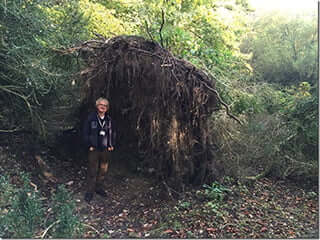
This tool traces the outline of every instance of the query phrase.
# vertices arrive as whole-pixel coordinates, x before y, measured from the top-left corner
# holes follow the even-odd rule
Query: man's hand
[[[114,147],[108,147],[108,149],[107,147],[108,151],[113,151],[114,149]]]
[[[94,149],[94,147],[90,147],[89,150],[89,151],[93,151]]]

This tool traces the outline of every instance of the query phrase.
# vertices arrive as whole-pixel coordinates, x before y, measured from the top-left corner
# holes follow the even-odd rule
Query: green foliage
[[[127,23],[117,16],[117,10],[121,12],[123,9],[121,2],[115,2],[113,3],[105,1],[97,1],[81,0],[79,4],[81,9],[84,13],[84,14],[88,19],[88,23],[85,27],[90,33],[90,38],[96,38],[95,32],[105,37],[111,37],[117,35],[130,34],[130,31],[132,31],[132,27]]]
[[[313,96],[310,92],[311,88],[309,83],[305,82],[301,82],[298,88],[293,87],[287,91],[290,93],[286,105],[282,111],[284,120],[290,128],[294,130],[294,134],[290,138],[290,146],[288,143],[288,148],[294,150],[295,146],[299,146],[302,152],[306,157],[306,161],[312,162],[318,160],[318,127],[319,129],[318,120],[318,97]]]
[[[240,12],[247,11],[236,7],[228,12],[235,17],[227,23],[223,21],[224,11],[216,15],[215,10],[219,11],[227,8],[223,1],[200,1],[196,0],[184,1],[156,1],[152,0],[144,1],[134,0],[129,2],[124,0],[110,1],[93,1],[83,0],[42,1],[38,0],[26,1],[13,0],[9,2],[5,1],[0,3],[1,22],[0,67],[5,70],[0,74],[0,104],[4,110],[0,117],[0,128],[4,129],[25,128],[34,130],[46,138],[47,131],[54,131],[50,120],[57,118],[55,108],[76,107],[78,103],[73,99],[78,97],[79,87],[77,79],[73,79],[73,85],[69,79],[82,63],[73,56],[63,55],[59,49],[71,46],[89,38],[96,38],[95,33],[108,37],[121,34],[136,34],[141,35],[161,43],[175,54],[209,70],[212,73],[221,75],[223,71],[239,68],[235,63],[240,59],[236,57],[238,46],[237,39],[242,33],[244,29],[243,19],[239,20]],[[246,7],[246,1],[232,1],[231,5]],[[5,107],[12,104],[14,108]],[[27,116],[20,119],[21,114]]]
[[[246,124],[242,126],[235,126],[227,119],[222,115],[216,117],[212,131],[215,132],[214,141],[217,145],[217,149],[215,153],[215,160],[223,166],[225,175],[232,176],[241,179],[251,176],[260,177],[270,175],[282,178],[289,178],[308,180],[314,181],[318,176],[317,159],[315,154],[311,157],[304,149],[305,145],[294,141],[299,134],[298,128],[294,128],[289,122],[284,121],[283,116],[278,113],[273,114],[265,113],[261,113],[248,116],[246,120],[242,119]]]
[[[279,83],[286,86],[303,82],[308,82],[311,84],[315,84],[317,80],[317,50],[317,24],[316,17],[300,16],[291,17],[273,13],[259,18],[253,25],[253,32],[249,33],[242,45],[242,51],[251,54],[251,63],[256,73],[260,75],[259,79],[266,82]]]
[[[191,207],[191,203],[188,201],[179,201],[178,208],[179,209],[189,209]]]
[[[75,212],[75,204],[69,192],[62,185],[58,188],[57,193],[53,195],[51,200],[52,204],[52,215],[48,222],[44,222],[45,216],[45,205],[41,199],[41,194],[32,187],[30,183],[30,178],[27,174],[23,173],[19,175],[19,184],[15,185],[10,183],[9,177],[5,176],[1,176],[0,183],[0,237],[11,238],[35,238],[41,229],[46,229],[47,227],[49,231],[46,235],[57,238],[62,238],[79,237],[82,232],[81,224]]]
[[[3,189],[3,187],[11,186],[7,189],[13,189],[7,179],[2,178],[1,185],[1,192],[4,191],[6,196],[12,196],[6,200],[11,200],[11,207],[7,210],[7,214],[0,218],[1,223],[2,227],[2,231],[3,237],[24,238],[32,238],[34,234],[41,224],[44,214],[43,208],[40,199],[40,195],[36,192],[30,186],[30,180],[28,176],[22,173],[21,177],[23,182],[23,186],[15,192],[8,191]]]
[[[159,1],[121,0],[109,1],[97,0],[47,1],[33,0],[27,1],[14,0],[0,2],[0,104],[2,110],[0,114],[0,130],[30,129],[42,136],[48,138],[48,132],[63,128],[62,124],[75,126],[78,120],[73,117],[73,111],[78,106],[80,87],[75,74],[83,63],[75,56],[61,54],[61,49],[72,46],[85,40],[96,37],[95,32],[107,38],[122,34],[133,34],[140,35],[160,43],[176,56],[187,60],[199,67],[204,69],[217,80],[217,88],[222,98],[230,107],[231,111],[244,121],[245,125],[241,128],[225,119],[220,112],[216,113],[212,134],[218,146],[218,155],[228,171],[237,176],[247,173],[254,174],[263,169],[274,169],[273,173],[280,176],[310,174],[318,156],[318,101],[316,85],[317,75],[316,55],[317,35],[315,18],[303,16],[287,17],[275,14],[258,18],[250,30],[247,15],[251,10],[247,0],[187,0]],[[53,230],[65,235],[70,229],[73,223],[65,223],[62,215],[54,219],[62,224],[54,226],[69,230]],[[72,208],[72,204],[63,211],[69,214]]]
[[[229,189],[217,182],[214,182],[210,185],[204,184],[203,186],[205,189],[204,194],[208,199],[213,200],[220,202],[224,199],[226,193],[231,191]]]
[[[30,129],[36,131],[44,136],[46,133],[46,124],[43,118],[43,112],[49,109],[55,103],[58,96],[64,92],[63,89],[70,89],[70,85],[66,88],[69,82],[66,79],[74,69],[74,67],[62,70],[52,65],[55,54],[55,49],[62,46],[69,46],[73,43],[84,39],[86,34],[81,30],[84,21],[77,5],[77,1],[40,1],[36,0],[28,1],[13,0],[13,1],[0,1],[0,66],[1,70],[0,77],[0,104],[1,108],[5,114],[1,114],[0,119],[0,129],[17,129],[21,128]]]
[[[1,207],[5,206],[7,202],[12,200],[14,193],[14,189],[12,185],[13,184],[10,184],[7,176],[1,176],[0,179],[0,194],[1,192],[0,205]]]
[[[115,12],[113,16],[117,16],[125,22],[126,30],[129,34],[134,33],[158,42],[178,56],[189,60],[197,65],[201,65],[214,66],[217,68],[228,68],[233,60],[238,44],[236,39],[244,32],[244,20],[240,16],[246,10],[234,10],[228,12],[228,16],[234,16],[227,22],[222,19],[227,15],[223,11],[226,7],[223,1],[197,1],[193,0],[187,1],[158,1],[150,0],[148,1],[131,1],[129,4],[124,1],[116,1],[113,3],[105,3],[102,1],[96,1]],[[232,1],[233,6],[237,6],[236,1]]]
[[[219,216],[221,216],[221,214],[219,210],[221,208],[221,204],[219,202],[215,201],[210,201],[208,202],[207,202],[205,206],[208,208],[209,208],[210,212],[214,213]]]
[[[73,45],[81,42],[88,39],[89,32],[87,28],[89,21],[89,17],[85,16],[85,13],[82,8],[81,2],[74,0],[69,1],[63,0],[58,3],[54,1],[49,1],[40,5],[39,9],[40,8],[48,19],[49,29],[47,29],[46,36],[43,40],[43,44],[44,44],[49,48],[62,48],[69,47]]]
[[[52,236],[55,238],[72,238],[81,236],[82,229],[81,224],[78,218],[75,214],[75,203],[70,194],[63,185],[60,185],[57,190],[57,193],[53,197],[53,205],[52,209],[54,213],[53,221],[57,223],[52,229]]]

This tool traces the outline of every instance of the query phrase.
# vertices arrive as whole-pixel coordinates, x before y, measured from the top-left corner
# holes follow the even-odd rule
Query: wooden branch
[[[154,40],[150,31],[149,32],[149,28],[147,20],[145,20],[146,30],[148,35],[152,42],[153,41],[154,43]]]
[[[219,101],[226,109],[226,111],[227,115],[236,121],[241,125],[243,125],[243,124],[237,117],[230,113],[230,111],[229,107],[221,98],[218,92],[214,89],[209,86],[208,86],[206,82],[202,82],[206,87],[216,95]]]
[[[172,191],[176,193],[177,195],[181,196],[182,194],[175,190],[169,187],[167,183],[164,181],[162,181],[162,182],[166,188],[168,192],[168,193],[172,200],[174,199],[173,196]]]
[[[201,40],[209,47],[213,47],[212,46],[208,44],[206,40],[204,40],[202,36],[199,35],[199,34],[194,31],[189,29],[190,32],[192,33]]]
[[[86,224],[82,224],[85,226],[90,228],[95,231],[99,236],[100,234],[100,232],[96,229],[90,225]]]
[[[171,190],[168,185],[167,185],[165,181],[163,181],[163,183],[166,188],[168,192],[168,194],[173,201],[173,198]]]
[[[0,133],[13,133],[18,132],[22,129],[18,127],[17,128],[9,130],[4,130],[0,129]]]
[[[160,59],[162,59],[162,57],[158,55],[147,51],[142,49],[136,48],[131,46],[127,49],[130,50],[134,50],[138,52],[140,52],[147,55],[152,56],[154,56]]]
[[[41,236],[41,238],[44,238],[47,233],[52,227],[60,222],[60,220],[57,220],[57,221],[53,223],[46,229],[45,230]]]
[[[4,91],[8,93],[19,97],[22,98],[26,105],[30,113],[31,119],[33,123],[33,115],[34,117],[31,104],[28,100],[28,97],[21,94],[12,90],[11,90],[8,88],[4,86],[0,86],[0,90]]]
[[[107,39],[103,36],[100,34],[96,32],[94,32],[95,37],[96,36],[101,40],[105,42]]]
[[[30,184],[33,188],[34,186],[34,191],[37,192],[38,192],[38,190],[37,185],[31,182],[30,183]]]
[[[271,168],[269,170],[269,168],[267,169],[261,173],[255,176],[250,176],[244,177],[244,179],[254,181],[256,181],[264,177],[270,172]]]
[[[50,50],[63,54],[70,54],[81,49],[85,46],[88,46],[89,44],[96,43],[101,44],[105,44],[106,39],[105,41],[99,40],[89,40],[84,42],[79,46],[73,47],[72,47],[65,49],[50,48],[52,49]],[[92,46],[90,46],[90,48],[95,48]]]
[[[162,30],[165,22],[165,14],[163,8],[161,11],[162,20],[161,25],[159,31],[160,41],[161,47],[164,47],[162,34]]]

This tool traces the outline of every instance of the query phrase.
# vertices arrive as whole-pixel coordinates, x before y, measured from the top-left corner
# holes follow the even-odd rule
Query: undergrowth
[[[214,161],[224,170],[218,174],[222,176],[231,176],[240,179],[255,179],[267,176],[272,176],[283,179],[288,178],[303,182],[307,181],[316,183],[318,178],[318,164],[317,160],[306,155],[303,150],[303,145],[297,143],[291,140],[297,135],[297,130],[283,120],[282,115],[261,113],[246,117],[242,116],[243,126],[236,125],[223,114],[216,114],[212,123],[213,140],[216,146],[214,151],[215,157]]]
[[[7,238],[36,238],[40,237],[63,238],[67,238],[81,236],[81,224],[75,212],[75,204],[71,197],[70,193],[66,190],[64,186],[59,186],[57,191],[49,200],[49,204],[45,202],[46,198],[36,189],[32,186],[29,175],[24,173],[22,173],[15,177],[15,183],[12,183],[13,179],[8,176],[1,176],[0,181],[0,211],[1,215],[0,220],[0,237]],[[47,211],[52,213],[46,215]]]

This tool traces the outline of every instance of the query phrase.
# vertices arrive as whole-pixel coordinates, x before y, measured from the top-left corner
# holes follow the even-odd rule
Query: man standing
[[[109,101],[104,98],[100,98],[96,100],[96,112],[90,113],[84,124],[83,129],[83,135],[85,144],[88,149],[88,159],[87,182],[87,190],[85,195],[85,199],[89,204],[92,199],[95,192],[103,197],[106,197],[106,192],[104,191],[103,182],[106,173],[110,162],[110,152],[114,150],[115,138],[115,133],[111,119],[107,112],[109,109]]]

